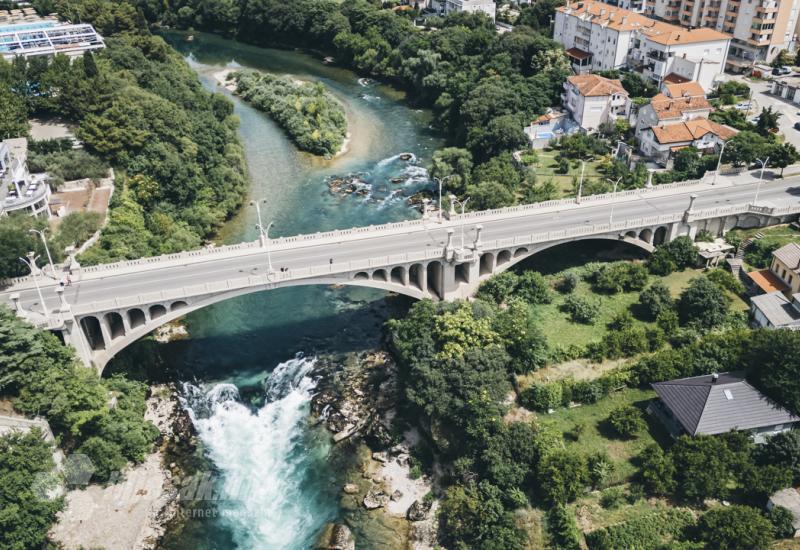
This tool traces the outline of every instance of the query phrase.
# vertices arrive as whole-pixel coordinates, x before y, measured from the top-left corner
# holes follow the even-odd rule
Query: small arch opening
[[[122,317],[119,313],[115,312],[110,312],[105,315],[105,320],[108,325],[110,334],[112,339],[116,339],[117,338],[125,335],[125,330]]]
[[[510,251],[508,250],[503,250],[498,254],[497,259],[497,264],[498,266],[503,265],[511,260],[512,255]]]
[[[355,274],[354,279],[359,280],[367,280],[369,279],[369,275],[365,272],[359,272]]]
[[[441,263],[434,261],[427,264],[427,288],[432,297],[443,299],[443,271]]]
[[[80,325],[89,344],[92,350],[96,351],[105,349],[105,343],[99,321],[95,316],[88,316],[80,319]]]
[[[186,307],[187,303],[184,301],[177,301],[173,303],[172,303],[170,307],[170,311],[175,311]]]
[[[422,276],[423,272],[423,268],[421,264],[413,264],[409,269],[409,277],[411,285],[419,290],[423,290]]]
[[[644,241],[648,243],[652,243],[653,235],[653,233],[651,229],[647,228],[642,230],[639,234],[639,239]]]
[[[494,254],[490,253],[483,253],[480,258],[480,263],[479,272],[480,276],[490,275],[493,271],[494,265]]]
[[[390,274],[392,282],[397,284],[404,285],[405,283],[405,269],[402,267],[396,267],[391,270],[391,274]]]
[[[523,247],[523,248],[516,249],[513,256],[515,258],[517,258],[527,253],[528,249]]]
[[[662,226],[655,231],[653,240],[652,244],[657,245],[661,245],[666,241],[667,231],[666,227]]]
[[[372,277],[373,281],[374,280],[386,282],[388,281],[386,270],[380,269],[373,272]]]
[[[166,308],[163,305],[157,304],[149,307],[150,319],[156,319],[166,314],[167,312]]]
[[[455,266],[455,280],[457,284],[465,284],[469,283],[469,263],[462,263]]]
[[[637,235],[636,231],[629,231],[625,233],[625,236],[631,238],[637,238]]]
[[[146,318],[144,313],[141,309],[135,308],[127,312],[129,323],[132,329],[142,326],[146,323]]]

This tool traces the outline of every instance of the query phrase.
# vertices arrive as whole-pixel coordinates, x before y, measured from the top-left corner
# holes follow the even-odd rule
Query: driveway
[[[800,105],[792,103],[782,98],[773,95],[769,93],[771,86],[771,81],[751,81],[739,75],[726,75],[731,80],[735,80],[746,84],[753,90],[753,104],[750,110],[750,117],[751,119],[759,114],[764,107],[771,107],[782,114],[778,121],[780,131],[785,137],[787,142],[792,144],[800,151],[800,131],[796,130],[793,126],[796,122],[800,122]]]

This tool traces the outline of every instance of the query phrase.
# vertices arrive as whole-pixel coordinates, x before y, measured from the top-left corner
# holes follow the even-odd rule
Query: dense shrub
[[[624,291],[631,291],[640,290],[645,287],[648,281],[648,275],[647,270],[642,264],[629,262],[617,262],[605,265],[594,277],[593,286],[596,291],[608,293],[616,293]]]
[[[794,485],[800,482],[800,430],[794,430],[774,435],[769,438],[765,444],[761,445],[758,449],[758,462],[761,464],[772,464],[781,465],[790,468],[792,472]]]
[[[693,524],[693,516],[689,510],[680,508],[669,508],[638,517],[616,525],[597,530],[586,534],[586,541],[590,550],[615,550],[623,548],[635,548],[639,550],[655,550],[674,538],[678,538],[689,525]]]
[[[568,314],[571,320],[574,322],[586,324],[593,324],[599,313],[600,309],[597,303],[585,297],[574,295],[569,295],[561,306],[561,310]]]
[[[326,90],[322,83],[296,82],[291,77],[263,74],[253,70],[232,72],[231,77],[235,80],[238,94],[257,108],[270,114],[300,148],[318,155],[333,156],[340,150],[347,133],[347,122],[343,106]]]
[[[540,273],[533,271],[526,271],[519,276],[516,287],[516,295],[525,301],[532,304],[541,304],[550,303],[553,297],[549,284],[545,278]]]
[[[639,298],[639,303],[648,319],[654,320],[667,311],[671,311],[675,309],[675,304],[670,291],[662,281],[656,281],[640,293]]]
[[[577,286],[579,279],[578,275],[573,272],[567,271],[561,278],[556,285],[556,289],[561,293],[568,294],[574,291]]]
[[[641,412],[637,407],[630,405],[624,405],[613,410],[609,415],[607,420],[609,424],[618,435],[624,438],[632,438],[647,427]]]
[[[563,393],[563,387],[561,383],[556,382],[554,383],[535,383],[530,386],[521,392],[520,400],[521,405],[531,410],[545,412],[551,409],[555,409],[562,405]]]
[[[42,154],[33,154],[28,157],[28,166],[32,173],[47,172],[50,177],[49,182],[56,187],[60,186],[63,182],[88,178],[96,181],[107,176],[109,166],[100,158],[81,149],[73,150],[71,149],[67,151]]]
[[[747,506],[735,505],[724,507],[717,507],[710,510],[701,517],[698,523],[698,530],[699,538],[710,548],[724,548],[730,550],[760,550],[768,548],[771,542],[773,529],[772,524],[757,509]]]
[[[570,502],[584,492],[589,480],[589,473],[586,459],[581,455],[569,450],[556,450],[547,455],[540,461],[537,476],[541,496],[547,502],[556,504]]]
[[[721,268],[714,268],[705,273],[706,277],[718,286],[735,294],[740,295],[744,294],[745,290],[744,284],[739,280],[733,276],[731,272]]]
[[[515,272],[506,271],[496,275],[492,276],[480,285],[477,292],[477,297],[499,304],[504,303],[512,294],[516,289],[518,281],[518,277]]]
[[[780,506],[776,506],[767,512],[767,518],[773,526],[773,533],[776,538],[789,538],[793,537],[795,531],[793,523],[794,523],[794,516],[792,512],[784,507]]]
[[[800,331],[782,330],[763,330],[753,331],[750,345],[743,363],[750,368],[748,375],[765,394],[787,408],[795,414],[800,414],[800,378],[798,371],[800,367]]]
[[[648,262],[648,266],[651,272],[657,275],[666,275],[676,270],[681,270],[694,265],[697,260],[698,249],[689,237],[681,236],[669,242],[659,246]]]
[[[777,242],[764,239],[752,242],[747,248],[745,252],[745,261],[749,264],[757,268],[766,268],[770,265],[772,257],[772,252],[780,248],[781,244]]]
[[[666,454],[658,445],[652,444],[644,449],[639,456],[640,467],[639,476],[641,482],[644,487],[650,494],[659,495],[670,495],[674,489],[675,466],[670,455]]]
[[[578,527],[574,516],[568,508],[562,504],[558,504],[551,507],[547,515],[547,521],[548,533],[550,537],[550,547],[562,550],[579,550],[581,547],[580,542],[582,537],[580,529]]]

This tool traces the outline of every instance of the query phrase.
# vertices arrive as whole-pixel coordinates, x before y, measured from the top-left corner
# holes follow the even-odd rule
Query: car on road
[[[787,75],[792,74],[793,70],[791,67],[787,66],[783,66],[781,67],[777,67],[772,70],[772,74],[778,76],[783,76]]]
[[[741,110],[746,110],[750,108],[750,102],[742,102],[738,104],[737,104],[735,108]]]
[[[793,126],[795,130],[800,130],[800,122],[795,122]]]

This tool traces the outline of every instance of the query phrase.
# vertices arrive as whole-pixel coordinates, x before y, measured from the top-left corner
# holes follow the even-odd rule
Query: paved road
[[[800,131],[796,130],[793,126],[796,122],[800,122],[800,106],[787,101],[784,99],[773,95],[769,93],[772,85],[770,81],[759,81],[753,82],[739,75],[734,76],[730,75],[730,78],[746,84],[753,90],[753,103],[749,117],[751,119],[759,115],[763,107],[771,107],[783,115],[779,118],[779,127],[780,131],[785,137],[787,142],[792,144],[800,151]]]
[[[73,306],[92,302],[143,294],[252,275],[266,274],[267,259],[263,249],[254,248],[243,254],[226,258],[205,257],[201,260],[190,259],[187,264],[140,271],[112,271],[107,274],[92,274],[66,288],[65,297]],[[296,269],[317,265],[327,265],[331,258],[337,263],[439,248],[445,246],[447,226],[455,229],[453,245],[460,246],[460,227],[457,221],[440,224],[433,222],[401,232],[366,232],[340,242],[308,243],[304,246],[272,250],[273,269],[287,268]],[[614,223],[638,218],[683,213],[689,205],[691,192],[698,194],[694,209],[742,205],[752,202],[757,187],[754,183],[727,184],[699,191],[695,188],[682,188],[665,195],[657,193],[641,193],[615,203],[613,207]],[[581,205],[513,217],[497,216],[480,219],[483,242],[536,233],[574,228],[578,226],[608,223],[612,205],[587,202]],[[763,183],[758,204],[781,207],[800,203],[800,176]],[[19,290],[21,303],[25,309],[39,309],[37,294],[33,288]],[[58,285],[49,279],[42,288],[48,307],[55,308],[58,303],[53,291]],[[474,240],[474,228],[476,221],[465,224],[466,244]],[[0,291],[0,302],[9,302],[11,290]]]

